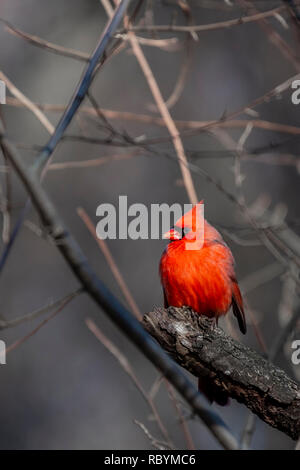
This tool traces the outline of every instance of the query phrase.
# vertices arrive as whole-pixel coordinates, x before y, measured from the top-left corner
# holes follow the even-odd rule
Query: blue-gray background
[[[7,366],[0,366],[0,409],[1,416],[0,445],[2,449],[145,449],[152,447],[133,419],[143,422],[154,435],[158,433],[147,406],[120,366],[88,330],[84,322],[87,316],[92,317],[130,360],[139,378],[147,390],[158,374],[150,364],[111,323],[85,294],[76,299],[35,335],[7,356]],[[268,39],[257,23],[199,34],[199,40],[193,44],[193,56],[184,92],[171,112],[176,120],[211,120],[238,109],[296,73],[293,66]],[[99,275],[119,298],[124,299],[98,247],[77,215],[77,206],[84,207],[96,224],[96,208],[102,202],[117,204],[119,195],[128,195],[129,203],[188,203],[186,192],[180,181],[181,175],[177,164],[161,156],[146,156],[142,151],[139,156],[123,160],[114,160],[95,168],[74,169],[48,172],[45,183],[47,190]],[[72,291],[79,285],[56,249],[24,226],[0,280],[0,314],[6,318],[12,318],[33,310]],[[100,2],[93,0],[0,0],[0,15],[23,30],[58,44],[91,53],[105,24],[106,17]],[[67,104],[84,68],[83,63],[36,48],[7,32],[0,23],[0,68],[25,95],[39,103]],[[134,56],[128,47],[101,69],[91,89],[102,107],[114,110],[156,114],[150,107],[152,100],[147,84]],[[145,312],[163,303],[158,274],[158,262],[166,242],[151,240],[115,240],[107,243],[141,311]],[[295,165],[275,165],[246,161],[242,165],[244,194],[249,205],[264,193],[272,199],[271,210],[281,203],[288,207],[288,219],[298,220],[298,173]],[[279,330],[278,309],[282,293],[282,280],[278,277],[250,291],[248,298],[269,347]],[[233,170],[234,157],[212,153],[222,147],[210,136],[203,134],[184,140],[186,150],[209,150],[207,158],[195,161],[232,192],[236,193]],[[205,199],[205,216],[215,225],[242,226],[244,218],[216,187],[199,176],[193,175],[198,197]],[[9,135],[17,143],[42,145],[48,140],[48,133],[28,110],[7,106],[1,108]],[[152,47],[143,47],[165,99],[172,92],[185,51],[168,52]],[[276,261],[264,247],[243,247],[226,238],[236,258],[238,278],[242,281]],[[66,141],[55,151],[54,162],[81,160],[125,153],[129,150]],[[224,2],[207,2],[189,1],[196,24],[203,24],[238,17],[243,12],[238,6],[228,7]],[[258,108],[261,119],[298,126],[300,109],[292,105],[289,91],[281,98]],[[260,449],[290,449],[295,445],[290,439],[258,420],[252,447]],[[156,400],[163,419],[178,448],[186,448],[182,432],[165,390],[161,388]],[[148,138],[167,135],[166,129],[119,119],[111,123],[134,136],[144,135]],[[230,407],[217,409],[238,436],[248,416],[247,408],[234,402]],[[204,426],[196,419],[188,422],[198,449],[220,448]],[[269,145],[291,137],[255,129],[247,142],[249,148]],[[186,21],[179,11],[155,1],[155,23],[168,24],[176,10],[178,23]],[[10,344],[30,331],[37,322],[1,332],[0,337]],[[25,200],[25,192],[17,179],[13,178],[14,221]],[[271,23],[298,53],[299,48],[292,30],[286,30],[273,18]],[[251,325],[243,342],[259,349]],[[259,9],[268,9],[281,3],[270,1],[253,2]],[[36,157],[34,152],[21,149],[24,160],[29,164]],[[296,139],[286,142],[285,151],[297,153]],[[166,143],[156,147],[175,156],[172,144]],[[281,357],[280,364],[292,375],[289,359]],[[85,128],[97,135],[95,125],[86,120]],[[47,113],[54,126],[58,122],[59,114]],[[236,129],[230,133],[237,141],[243,129]],[[80,132],[76,120],[69,132]],[[37,222],[36,214],[32,210],[29,219]]]

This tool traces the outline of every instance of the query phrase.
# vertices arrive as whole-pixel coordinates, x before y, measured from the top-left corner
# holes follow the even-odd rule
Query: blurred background
[[[234,253],[238,278],[247,300],[248,333],[242,339],[233,320],[220,324],[246,344],[262,352],[262,339],[268,351],[283,327],[299,307],[296,292],[297,265],[293,260],[299,253],[299,156],[300,108],[291,102],[291,87],[267,97],[255,108],[250,104],[300,71],[299,30],[291,14],[285,9],[264,20],[192,34],[175,32],[135,31],[165,100],[171,99],[170,112],[180,131],[187,132],[181,121],[193,121],[228,120],[228,127],[217,126],[182,137],[188,161],[203,170],[237,198],[243,198],[259,226],[270,227],[278,237],[292,243],[277,256],[266,248],[243,214],[218,186],[193,170],[192,176],[199,200],[204,198],[206,218],[220,230]],[[152,436],[162,440],[148,405],[116,359],[86,326],[85,319],[90,317],[130,362],[139,381],[148,392],[160,375],[86,295],[82,294],[74,299],[54,318],[7,354],[7,364],[1,366],[0,408],[1,412],[0,445],[1,449],[152,449],[152,443],[135,420],[143,424]],[[102,203],[113,203],[117,208],[119,195],[128,195],[128,204],[143,203],[150,209],[152,203],[189,203],[174,148],[167,129],[153,118],[160,117],[147,83],[126,36],[122,36],[122,48],[99,69],[91,87],[91,93],[117,135],[133,138],[141,142],[156,139],[148,148],[83,141],[77,138],[63,140],[56,149],[44,184],[53,201],[99,276],[119,299],[127,303],[101,250],[78,214],[77,208],[83,208],[96,226],[96,207]],[[41,308],[69,294],[80,286],[56,248],[44,234],[36,213],[31,209],[0,276],[0,314],[2,319],[9,320]],[[41,105],[56,105],[55,111],[43,108],[48,119],[55,127],[85,68],[86,63],[33,45],[0,22],[0,71],[30,100]],[[108,19],[103,2],[92,0],[0,0],[0,17],[25,32],[64,47],[91,54]],[[207,0],[153,1],[142,1],[134,22],[136,26],[209,24],[233,19],[282,6],[282,1],[221,1]],[[160,240],[128,240],[107,240],[107,245],[141,313],[163,304],[158,271],[159,258],[167,242]],[[7,102],[0,110],[9,138],[15,142],[25,162],[30,165],[37,156],[37,150],[47,142],[49,133],[33,113],[25,108],[7,86]],[[5,248],[8,233],[26,202],[26,192],[12,171],[6,172],[2,155],[1,192],[1,250]],[[97,116],[91,102],[86,98],[66,134],[102,139],[110,135],[101,116]],[[177,412],[162,382],[154,397],[162,420],[176,448],[185,449],[187,444]],[[251,446],[256,449],[293,449],[296,443],[257,419]],[[196,449],[220,449],[219,445],[200,421],[192,418],[185,404],[178,401]],[[250,412],[236,401],[224,408],[213,405],[239,439]],[[10,345],[28,335],[48,314],[0,332],[0,338]],[[275,362],[299,380],[299,366],[292,366],[290,342],[298,336],[294,330]],[[95,159],[98,163],[82,165],[76,163]],[[230,126],[230,114],[242,110],[234,119]],[[140,115],[151,117],[147,122]],[[132,2],[130,12],[138,2]]]

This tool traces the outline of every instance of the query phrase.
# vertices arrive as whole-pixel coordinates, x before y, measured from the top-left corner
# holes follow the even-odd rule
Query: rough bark
[[[171,307],[167,309],[158,308],[144,316],[143,323],[145,328],[173,358],[177,363],[197,377],[203,375],[209,377],[217,387],[227,391],[230,397],[245,405],[265,422],[296,440],[300,435],[300,386],[283,371],[269,362],[254,350],[238,342],[226,334],[219,328],[212,328],[212,323],[208,318],[199,316],[188,308],[175,308]]]

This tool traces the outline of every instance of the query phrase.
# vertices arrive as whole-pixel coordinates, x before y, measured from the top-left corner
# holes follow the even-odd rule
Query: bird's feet
[[[209,318],[210,328],[212,330],[213,330],[218,327],[218,317],[211,317],[213,318]]]

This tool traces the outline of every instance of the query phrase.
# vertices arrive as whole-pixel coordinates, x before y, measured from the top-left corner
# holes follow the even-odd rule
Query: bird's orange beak
[[[163,235],[163,238],[166,239],[173,241],[174,240],[180,240],[181,238],[180,234],[173,228],[167,232]]]

